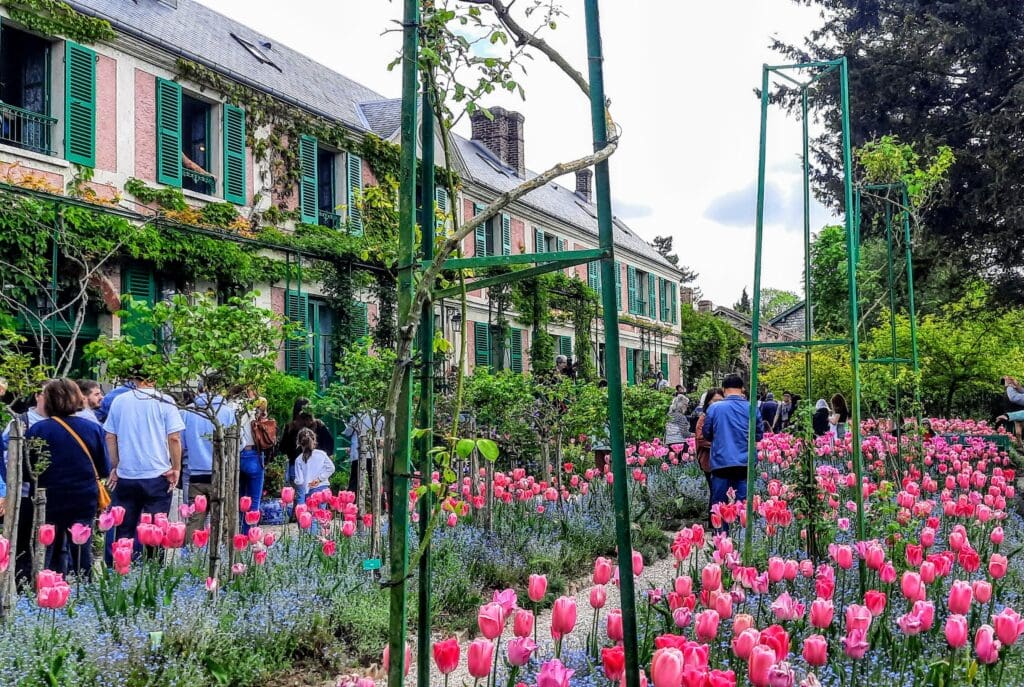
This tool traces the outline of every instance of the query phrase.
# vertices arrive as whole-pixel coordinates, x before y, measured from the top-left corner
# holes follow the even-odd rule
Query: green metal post
[[[857,510],[857,538],[862,541],[866,539],[866,533],[863,497],[863,475],[861,433],[861,389],[858,321],[859,323],[856,254],[854,239],[854,221],[852,151],[849,105],[849,79],[847,58],[842,57],[840,67],[840,81],[844,184],[844,205],[847,248],[850,339],[852,372],[854,387],[850,421],[852,445],[852,460],[856,482],[855,499]],[[862,559],[860,565],[861,593],[866,585],[866,569]]]
[[[809,117],[808,94],[807,89],[803,88],[801,96],[803,163],[803,208],[804,230],[804,282],[805,308],[804,341],[812,341],[813,333],[811,298],[811,248],[810,205],[810,171],[809,148]],[[813,396],[812,361],[812,349],[807,347],[805,354],[806,402],[810,402]]]
[[[899,369],[896,324],[896,281],[894,265],[894,248],[892,218],[892,203],[887,194],[885,201],[885,209],[884,213],[886,233],[887,257],[887,281],[889,293],[890,354],[892,359],[891,368],[892,381],[895,398],[894,418],[897,428],[902,424],[901,399],[899,380]],[[897,456],[901,465],[903,459],[902,438],[898,432],[897,449]]]
[[[922,412],[920,394],[920,368],[917,338],[916,311],[913,271],[912,245],[909,202],[909,196],[907,188],[904,184],[901,191],[902,199],[905,251],[908,288],[908,309],[911,345],[911,356],[914,375],[914,397],[916,418],[920,428],[922,417]]]
[[[623,634],[626,687],[639,687],[639,663],[634,581],[632,570],[632,556],[631,527],[622,407],[622,384],[619,348],[618,316],[615,289],[614,236],[610,198],[610,182],[608,161],[595,164],[595,184],[600,246],[606,253],[601,262],[602,298],[605,339],[605,361],[608,386],[608,407],[618,563],[620,572],[620,602],[623,618]],[[591,112],[595,152],[601,150],[608,144],[603,68],[603,59],[598,0],[585,0]]]
[[[765,65],[762,72],[760,137],[759,147],[758,178],[755,235],[755,269],[754,274],[751,343],[751,377],[749,393],[747,486],[746,513],[746,525],[744,535],[743,560],[748,566],[751,560],[754,517],[753,496],[757,471],[757,446],[756,436],[757,406],[756,401],[757,395],[760,351],[759,340],[761,275],[765,194],[767,124],[769,100],[769,67]]]
[[[412,401],[411,369],[405,366],[396,418],[390,525],[390,590],[388,687],[402,687],[405,666],[408,547],[408,485],[411,468]],[[415,216],[417,133],[419,0],[404,0],[402,71],[401,148],[398,269],[398,316],[402,322],[410,322],[414,287],[415,253]]]
[[[435,326],[433,302],[427,302],[422,308],[419,334],[422,365],[420,377],[420,393],[417,426],[425,431],[417,443],[420,484],[430,486],[433,467],[431,449],[433,445],[434,373],[434,356],[433,343]],[[424,78],[421,137],[421,217],[420,222],[422,239],[421,256],[424,261],[433,261],[436,228],[435,217],[435,152],[433,99],[426,79]],[[427,544],[419,560],[417,647],[417,687],[430,687],[431,630],[432,618],[431,598],[432,586],[431,547]],[[427,536],[432,504],[432,493],[428,488],[419,499],[421,540]]]

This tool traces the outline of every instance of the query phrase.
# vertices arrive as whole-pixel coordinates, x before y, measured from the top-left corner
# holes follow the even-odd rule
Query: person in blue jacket
[[[723,382],[724,398],[707,409],[702,431],[705,438],[711,441],[711,452],[710,456],[712,504],[728,502],[728,490],[735,490],[735,501],[744,501],[747,496],[747,468],[750,401],[744,394],[744,383],[739,375],[729,374]],[[762,440],[764,425],[760,412],[756,410],[756,440]]]

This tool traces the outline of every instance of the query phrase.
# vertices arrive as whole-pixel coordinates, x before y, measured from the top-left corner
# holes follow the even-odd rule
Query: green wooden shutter
[[[670,376],[669,373],[669,357],[667,353],[661,353],[660,358],[661,367],[661,371],[665,380],[668,380]]]
[[[122,273],[122,294],[130,295],[133,300],[143,302],[152,307],[156,302],[157,292],[155,276],[151,270],[137,265],[132,265],[125,268]],[[131,315],[121,318],[121,336],[132,341],[136,345],[152,344],[154,340],[154,330],[152,326],[132,321]]]
[[[678,324],[678,302],[679,290],[674,282],[669,282],[668,285],[670,290],[671,300],[671,320],[673,324]]]
[[[302,338],[288,340],[285,344],[285,364],[286,372],[304,379],[309,376],[308,349],[309,323],[308,318],[308,294],[289,290],[285,294],[285,317],[289,320],[299,324],[301,328]]]
[[[658,287],[659,319],[666,322],[669,318],[669,308],[668,297],[666,288],[667,284],[666,280],[661,277],[657,277]]]
[[[449,212],[449,196],[447,190],[443,186],[435,186],[435,199],[437,211],[435,221],[437,229],[443,229],[446,223],[446,217]]]
[[[657,303],[655,277],[652,273],[647,273],[648,295],[646,313],[650,318],[655,319]]]
[[[627,265],[627,272],[628,302],[628,312],[631,314],[639,314],[639,301],[637,277],[635,266]]]
[[[523,373],[523,354],[522,333],[521,329],[512,328],[510,331],[510,343],[509,347],[510,353],[510,369],[514,372],[519,373]]]
[[[534,229],[535,245],[535,253],[543,253],[546,251],[545,240],[545,233],[543,229],[535,227]]]
[[[626,379],[628,385],[635,385],[635,368],[633,350],[628,348],[625,349],[626,355]]]
[[[511,220],[510,215],[501,212],[501,255],[511,255]]]
[[[350,152],[347,155],[347,199],[349,232],[354,236],[363,236],[363,223],[361,210],[359,206],[361,202],[363,189],[362,158]]]
[[[588,286],[597,293],[600,298],[601,294],[600,263],[598,262],[594,261],[587,264]]]
[[[356,340],[370,336],[368,314],[368,303],[356,302],[353,305],[350,324],[351,328],[351,339]]]
[[[318,150],[318,143],[316,138],[306,135],[301,135],[299,139],[299,169],[300,173],[299,192],[299,199],[300,221],[309,224],[318,224],[318,166],[317,162]]]
[[[156,100],[157,142],[157,182],[171,186],[182,187],[181,106],[182,100],[181,85],[172,81],[158,78],[156,82],[157,95]]]
[[[622,309],[621,267],[620,262],[616,261],[614,262],[615,276],[616,302],[618,311]]]
[[[559,335],[559,354],[567,356],[572,356],[573,352],[573,348],[572,337],[567,335]]]
[[[482,322],[474,321],[474,345],[475,349],[474,358],[474,363],[477,368],[490,366],[491,361],[490,348],[490,328],[488,323]]]
[[[96,82],[95,73],[96,55],[94,51],[70,41],[65,41],[65,157],[69,162],[95,168],[96,118]]]
[[[482,257],[487,255],[487,223],[486,222],[477,226],[475,230],[475,257]],[[478,216],[483,209],[481,205],[473,203],[473,217]]]
[[[246,149],[245,112],[240,108],[226,103],[223,107],[223,134],[224,196],[225,200],[240,205],[246,205],[247,201],[246,186]]]

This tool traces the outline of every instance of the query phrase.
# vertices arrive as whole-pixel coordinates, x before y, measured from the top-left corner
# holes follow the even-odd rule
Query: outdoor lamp
[[[451,320],[453,331],[457,333],[461,332],[462,322],[462,317],[460,311],[454,311],[450,318]]]

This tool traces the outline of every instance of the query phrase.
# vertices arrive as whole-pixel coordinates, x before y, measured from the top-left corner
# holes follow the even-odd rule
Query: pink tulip
[[[408,675],[411,665],[411,651],[409,645],[406,643],[404,653],[404,675]],[[390,646],[386,644],[383,651],[382,664],[385,668],[390,665]],[[487,641],[485,640],[476,640],[479,641]],[[492,654],[493,652],[493,646],[492,648]]]
[[[297,518],[300,528],[305,530],[310,528],[312,524],[313,518],[313,514],[307,511],[307,512],[298,513]]]
[[[4,572],[9,568],[10,562],[10,541],[0,535],[0,573]]]
[[[720,619],[718,614],[715,610],[709,609],[696,614],[695,625],[695,634],[698,640],[704,642],[709,642],[717,636]]]
[[[944,627],[945,637],[950,647],[956,649],[960,648],[966,645],[968,641],[968,625],[967,620],[963,615],[955,614],[951,614],[947,619]]]
[[[347,520],[342,523],[341,529],[341,533],[344,537],[349,538],[354,537],[356,526],[354,521]]]
[[[593,581],[595,585],[602,585],[606,584],[610,581],[612,573],[612,564],[610,560],[604,557],[599,557],[595,560],[593,576]]]
[[[470,642],[467,652],[468,664],[468,669],[471,676],[478,679],[486,677],[489,675],[492,665],[495,646],[491,640],[481,638]]]
[[[512,611],[517,607],[517,596],[515,590],[509,588],[499,591],[495,591],[492,596],[492,602],[500,604],[504,612],[506,618],[511,615]]]
[[[992,622],[996,635],[1003,646],[1006,647],[1013,645],[1017,640],[1024,628],[1024,621],[1018,613],[1011,608],[1007,607],[992,617]]]
[[[53,544],[55,537],[55,526],[51,524],[44,524],[39,527],[38,534],[38,542],[44,546],[50,546]]]
[[[656,650],[651,660],[651,676],[655,687],[677,687],[681,686],[685,662],[683,652],[673,646]]]
[[[865,606],[856,604],[852,604],[846,607],[845,615],[847,632],[854,630],[867,630],[871,622],[872,616],[871,611]]]
[[[242,496],[239,500],[239,511],[246,513],[250,511],[252,506],[252,498],[249,496]]]
[[[642,554],[639,552],[634,550],[632,553],[632,568],[634,576],[638,576],[641,575],[644,569],[644,562]]]
[[[1004,540],[1004,532],[1003,528],[996,526],[990,534],[990,540],[993,544],[997,546],[1002,544]]]
[[[590,590],[589,599],[591,607],[595,609],[600,609],[604,607],[607,599],[607,594],[603,585],[596,585]]]
[[[258,524],[261,516],[261,512],[257,510],[258,511],[251,511],[245,512],[244,519],[245,523],[250,526],[254,526]]]
[[[206,512],[208,504],[207,497],[201,494],[197,494],[193,501],[192,505],[195,513],[199,513],[201,514]]]
[[[113,506],[110,508],[110,512],[114,519],[114,526],[120,527],[123,523],[126,512],[125,508],[121,506]]]
[[[782,558],[776,557],[771,557],[768,561],[768,565],[767,570],[770,583],[775,583],[780,581],[783,579],[785,572],[785,562]]]
[[[89,526],[79,523],[74,523],[70,529],[71,539],[74,544],[80,546],[86,544],[92,538],[92,530]]]
[[[45,586],[40,586],[37,592],[37,603],[39,607],[54,610],[64,607],[66,604],[70,595],[70,587],[65,581],[60,580],[51,585]]]
[[[827,664],[827,657],[828,643],[825,637],[821,635],[815,634],[807,637],[804,641],[802,655],[809,665],[819,667]]]
[[[537,647],[536,643],[531,639],[527,637],[516,637],[509,642],[507,649],[508,662],[513,666],[521,667],[527,664]]]
[[[674,584],[675,592],[681,596],[689,596],[692,592],[692,579],[688,576],[684,575],[676,578]]]
[[[480,607],[478,614],[478,625],[483,636],[490,640],[500,637],[504,629],[505,617],[505,612],[503,607],[498,603],[491,602]]]
[[[1008,568],[1008,560],[1006,556],[997,553],[993,553],[990,559],[988,569],[989,573],[993,579],[1000,579],[1005,576]]]
[[[810,611],[810,622],[812,626],[819,629],[823,629],[829,627],[832,623],[834,612],[834,607],[831,600],[817,599],[811,604]]]
[[[513,632],[516,637],[527,637],[531,635],[533,631],[534,621],[534,615],[530,610],[521,609],[516,611],[513,620]]]
[[[762,645],[758,645],[753,647],[748,660],[748,676],[751,683],[755,687],[769,687],[769,673],[772,667],[776,662],[776,656],[774,651],[770,647]]]
[[[905,571],[901,579],[901,589],[907,600],[912,602],[925,597],[926,593],[920,574],[910,571]]]
[[[566,668],[560,660],[554,659],[543,664],[537,678],[537,687],[570,687],[570,679],[574,672]]]
[[[98,520],[99,529],[103,532],[108,531],[114,527],[114,516],[109,510],[100,514]]]
[[[558,639],[566,634],[571,633],[575,626],[577,615],[577,609],[575,599],[567,596],[563,596],[556,600],[552,610],[551,627],[551,634],[554,639]]]
[[[721,588],[721,583],[722,571],[720,566],[716,564],[707,564],[702,570],[701,576],[702,586],[709,590]]]
[[[435,664],[439,672],[446,675],[452,672],[458,667],[460,659],[460,648],[458,640],[455,636],[451,638],[434,643],[432,647],[432,651]]]
[[[288,486],[282,488],[281,493],[281,501],[285,504],[293,504],[295,497],[295,489],[292,487],[286,487]]]
[[[606,620],[607,632],[608,637],[611,641],[616,642],[623,641],[624,634],[623,629],[623,621],[620,609],[614,609],[608,612]]]
[[[851,630],[847,634],[843,639],[843,644],[846,655],[854,659],[860,659],[864,657],[869,647],[865,630]]]
[[[185,545],[186,533],[186,525],[182,522],[176,522],[174,523],[168,523],[166,531],[164,532],[162,544],[165,548],[180,548]]]
[[[530,574],[528,588],[528,596],[534,603],[538,603],[544,599],[547,589],[547,580],[545,575]]]
[[[992,584],[983,580],[975,580],[972,584],[972,588],[975,599],[982,604],[988,603],[991,599],[992,595]]]
[[[948,599],[948,608],[952,614],[966,615],[969,610],[973,596],[973,592],[969,583],[959,580],[954,580],[951,586]]]
[[[983,623],[976,632],[974,642],[975,651],[980,662],[984,664],[992,664],[999,660],[999,655],[1000,643],[995,639],[993,627]]]
[[[840,545],[835,547],[833,552],[835,560],[839,567],[845,570],[852,568],[853,562],[853,551],[851,547],[847,545]]]
[[[769,669],[768,681],[770,687],[794,687],[795,683],[795,673],[788,662],[783,661],[775,664]]]
[[[749,627],[744,629],[732,639],[732,648],[735,655],[742,660],[748,660],[755,646],[758,645],[760,634],[758,630],[752,627]]]

